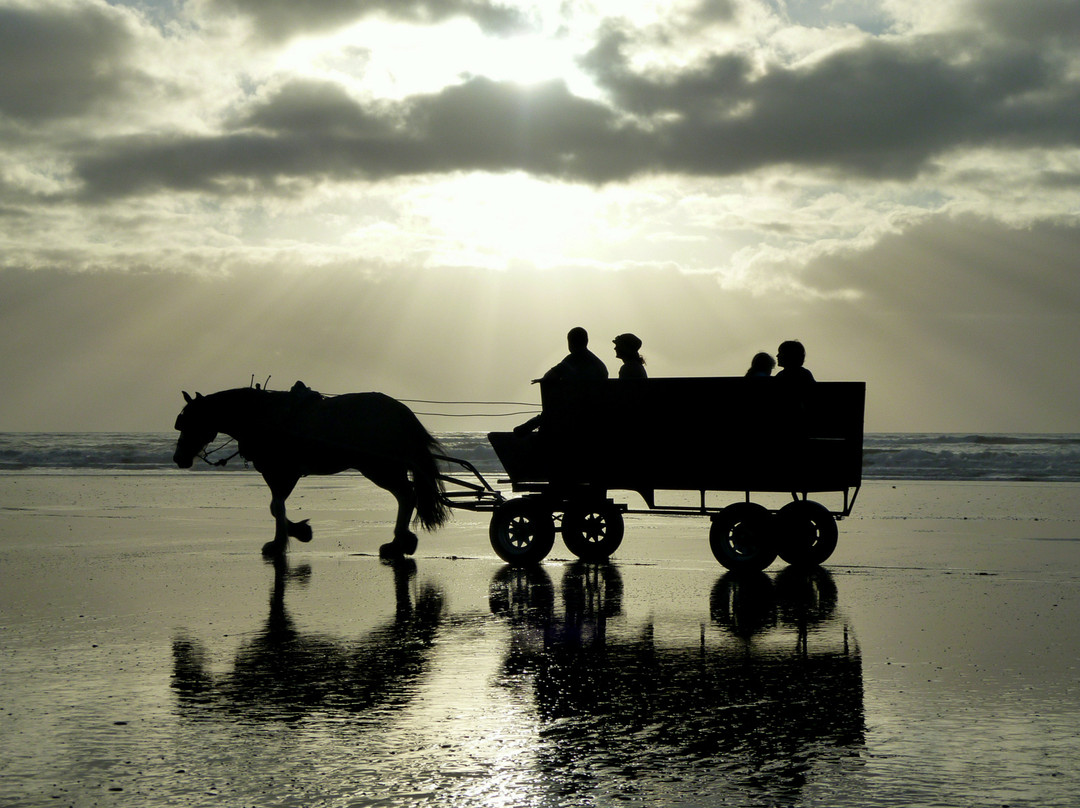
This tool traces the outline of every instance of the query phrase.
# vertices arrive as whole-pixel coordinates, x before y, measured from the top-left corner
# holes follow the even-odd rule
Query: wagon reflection
[[[673,777],[708,782],[707,792],[715,794],[718,777],[745,788],[766,777],[769,798],[796,799],[812,767],[854,756],[865,740],[861,657],[853,633],[838,612],[837,591],[827,571],[790,568],[774,577],[723,575],[713,586],[698,632],[678,631],[657,618],[628,633],[622,616],[623,584],[617,566],[577,563],[565,571],[558,596],[545,569],[503,569],[492,582],[491,606],[510,626],[511,640],[500,676],[504,687],[530,690],[544,727],[544,768],[550,772],[576,772],[578,777],[598,781],[614,766],[623,779],[636,770],[664,770]]]

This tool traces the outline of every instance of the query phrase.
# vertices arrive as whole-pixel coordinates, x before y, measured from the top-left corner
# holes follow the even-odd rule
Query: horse
[[[287,519],[285,502],[302,476],[334,474],[354,468],[396,498],[398,507],[392,542],[380,546],[381,558],[398,558],[415,553],[418,541],[410,526],[413,516],[425,530],[432,531],[446,522],[449,512],[437,463],[441,447],[406,405],[379,392],[357,393],[326,397],[298,383],[291,392],[271,391],[255,387],[226,390],[206,395],[182,393],[186,403],[176,420],[175,429],[180,432],[173,459],[180,468],[191,468],[197,456],[207,461],[205,448],[221,432],[238,441],[237,452],[260,473],[271,491],[270,509],[275,519],[275,537],[263,547],[264,557],[282,556],[287,550],[290,535],[302,542],[311,541],[312,531],[307,519],[297,523]]]

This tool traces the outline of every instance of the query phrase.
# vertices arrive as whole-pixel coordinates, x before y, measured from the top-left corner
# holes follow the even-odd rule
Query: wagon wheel
[[[547,556],[554,544],[554,523],[551,511],[535,500],[527,498],[511,499],[498,506],[493,513],[489,529],[489,534],[492,547],[498,556],[511,565],[526,565],[539,563]]]
[[[624,535],[624,524],[621,510],[611,502],[605,502],[596,507],[571,506],[566,510],[562,522],[562,534],[564,543],[569,551],[584,561],[603,561],[610,557],[620,545]]]
[[[762,571],[774,561],[777,555],[774,543],[772,518],[767,509],[755,503],[739,502],[728,506],[714,516],[710,533],[710,545],[715,558],[727,569],[739,572]]]
[[[838,530],[835,518],[827,508],[819,503],[807,500],[799,500],[786,504],[776,513],[776,526],[779,556],[787,563],[798,566],[811,566],[820,565],[831,556],[837,544]]]

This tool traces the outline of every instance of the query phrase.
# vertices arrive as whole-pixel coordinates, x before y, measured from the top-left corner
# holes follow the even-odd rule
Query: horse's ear
[[[185,391],[182,391],[183,398],[185,399],[186,403],[191,403],[192,399],[190,395]]]

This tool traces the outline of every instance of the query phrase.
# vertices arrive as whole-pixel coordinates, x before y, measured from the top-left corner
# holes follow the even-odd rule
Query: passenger
[[[789,382],[807,383],[816,381],[813,375],[804,365],[805,357],[805,348],[800,342],[792,340],[783,342],[779,347],[777,357],[777,362],[782,369],[777,373],[776,378]]]
[[[633,334],[626,333],[618,336],[613,340],[615,347],[615,356],[623,361],[618,373],[619,379],[643,379],[648,377],[645,368],[645,361],[639,352],[643,342]]]
[[[761,377],[765,378],[770,377],[775,366],[775,361],[771,355],[766,352],[760,352],[754,355],[750,366],[745,375],[747,377]]]
[[[541,379],[534,379],[533,383],[552,380],[573,381],[603,380],[608,378],[609,372],[603,361],[588,349],[588,333],[583,327],[575,327],[568,332],[567,337],[569,353],[561,362],[547,371]]]
[[[563,381],[568,382],[601,381],[608,379],[609,372],[603,361],[588,349],[588,333],[583,327],[575,327],[568,332],[567,339],[569,354],[561,361],[546,372],[542,378],[531,380],[534,384],[543,381]],[[532,432],[540,428],[544,422],[542,413],[516,427],[514,431],[518,434]]]

